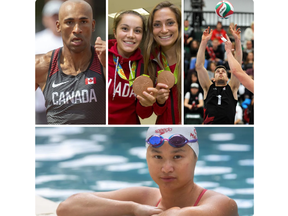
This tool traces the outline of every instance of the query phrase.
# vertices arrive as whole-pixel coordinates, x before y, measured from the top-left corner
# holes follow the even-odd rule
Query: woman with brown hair
[[[181,75],[182,71],[181,64],[181,13],[180,9],[168,1],[164,1],[156,5],[149,15],[147,26],[147,37],[145,42],[144,59],[144,73],[149,75],[153,82],[156,89],[158,90],[155,103],[153,105],[154,113],[158,116],[155,124],[181,124]],[[157,77],[163,70],[172,72],[175,78],[175,82],[172,88],[170,90],[167,84],[161,83],[157,81]]]
[[[130,10],[119,12],[115,17],[113,29],[115,39],[108,40],[108,97],[109,101],[108,116],[108,124],[141,124],[138,117],[139,115],[142,119],[149,117],[152,113],[152,106],[156,99],[151,94],[146,94],[146,98],[139,98],[139,96],[137,101],[132,89],[132,85],[134,80],[143,73],[143,57],[139,47],[145,37],[145,28],[146,26],[144,17],[137,12]]]

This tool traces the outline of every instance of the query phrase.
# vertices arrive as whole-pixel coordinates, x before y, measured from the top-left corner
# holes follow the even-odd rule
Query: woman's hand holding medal
[[[133,83],[133,90],[134,92],[137,96],[137,98],[142,106],[146,107],[151,106],[157,101],[157,103],[161,105],[164,104],[169,97],[170,90],[169,89],[173,87],[175,83],[175,78],[173,74],[169,71],[163,71],[158,75],[157,80],[158,84],[157,82],[156,88],[153,87],[153,83],[151,79],[147,76],[146,75],[137,77]]]

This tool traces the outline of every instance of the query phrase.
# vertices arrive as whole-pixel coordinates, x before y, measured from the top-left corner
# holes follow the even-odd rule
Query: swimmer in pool
[[[129,215],[138,216],[185,216],[190,215],[197,216],[238,216],[238,210],[236,202],[232,199],[224,195],[211,190],[207,190],[201,187],[194,182],[194,172],[199,153],[197,133],[195,127],[151,127],[147,130],[146,137],[146,159],[150,175],[160,188],[144,187],[132,187],[109,192],[81,193],[73,195],[59,205],[57,211],[57,216],[125,216]]]

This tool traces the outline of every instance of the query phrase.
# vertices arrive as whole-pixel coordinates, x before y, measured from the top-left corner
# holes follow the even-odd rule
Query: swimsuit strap
[[[161,202],[161,198],[160,198],[156,205],[157,208],[160,202]]]
[[[199,196],[198,197],[194,205],[195,206],[197,206],[202,197],[207,190],[208,189],[203,189]]]

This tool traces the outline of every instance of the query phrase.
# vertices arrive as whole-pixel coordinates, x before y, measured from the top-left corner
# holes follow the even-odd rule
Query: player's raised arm
[[[198,74],[198,77],[200,84],[204,91],[204,99],[205,97],[205,92],[207,92],[209,88],[212,83],[210,79],[207,71],[205,67],[204,68],[205,56],[205,52],[207,44],[210,39],[212,35],[212,29],[210,32],[210,27],[209,27],[203,31],[202,39],[197,53],[196,67],[195,67]]]
[[[237,24],[234,25],[236,26],[229,26],[231,32],[235,40],[235,58],[239,63],[241,66],[242,62],[242,58],[243,56],[241,44],[241,32],[239,27],[237,30]],[[224,34],[223,37],[226,37]]]
[[[247,89],[253,93],[254,93],[254,80],[253,80],[243,71],[241,66],[237,60],[234,57],[232,53],[232,44],[228,36],[226,35],[227,40],[225,43],[225,48],[227,55],[229,67],[230,67],[230,71],[234,77],[235,78],[237,78]]]

